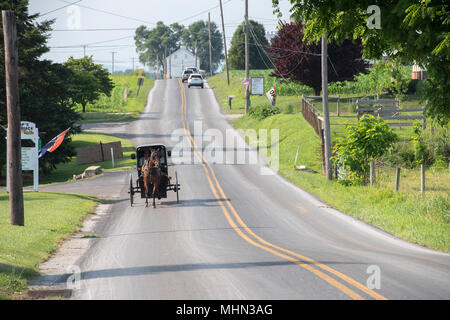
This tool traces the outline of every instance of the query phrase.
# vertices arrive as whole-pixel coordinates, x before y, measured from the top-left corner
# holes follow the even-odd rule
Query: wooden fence
[[[366,114],[370,114],[376,117],[380,117],[384,120],[422,120],[424,128],[426,127],[426,119],[424,115],[425,108],[401,109],[399,107],[399,101],[392,99],[381,99],[377,100],[363,99],[357,99],[357,117],[358,121],[362,116]],[[399,127],[412,126],[415,124],[411,122],[388,122],[388,125],[392,127]],[[420,113],[413,115],[400,115],[403,113]]]
[[[323,122],[323,118],[319,116],[315,113],[315,109],[313,104],[308,101],[303,95],[302,97],[302,114],[304,118],[313,128],[316,133],[321,139],[321,147],[322,169],[325,173],[325,146],[324,135]]]

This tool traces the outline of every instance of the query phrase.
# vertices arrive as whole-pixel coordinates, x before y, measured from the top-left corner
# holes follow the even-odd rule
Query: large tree
[[[249,20],[248,43],[249,41],[249,69],[267,69],[272,68],[271,63],[265,52],[269,44],[265,35],[265,30],[263,25],[253,20]],[[245,39],[244,30],[245,22],[243,22],[236,30],[232,38],[231,45],[229,52],[229,58],[230,68],[240,70],[245,69]]]
[[[268,49],[271,54],[275,65],[272,76],[283,78],[288,78],[293,81],[312,87],[316,95],[320,95],[321,88],[322,84],[321,79],[321,45],[309,44],[303,41],[303,27],[302,23],[294,23],[286,24],[282,23],[275,37],[271,39],[271,44]],[[362,58],[361,47],[358,41],[354,43],[349,40],[345,40],[339,45],[334,41],[328,45],[328,82],[343,81],[352,81],[354,75],[365,71],[367,64]]]
[[[291,12],[294,17],[305,20],[305,27],[304,39],[311,41],[318,41],[323,34],[328,35],[329,39],[341,40],[362,38],[363,51],[365,58],[379,58],[384,54],[412,63],[414,61],[428,69],[428,78],[425,83],[424,97],[427,101],[427,114],[442,124],[448,124],[450,117],[450,78],[450,32],[449,5],[443,1],[426,0],[422,1],[412,0],[403,0],[399,1],[385,0],[374,1],[370,0],[344,0],[338,1],[326,0],[322,1],[310,0],[290,0],[292,5]],[[375,3],[380,10],[378,17],[381,23],[380,28],[370,28],[375,13],[372,9]],[[280,0],[272,0],[276,9]]]
[[[209,46],[209,38],[208,21],[196,21],[184,30],[182,38],[184,45],[193,52],[197,51],[197,55],[200,59],[200,69],[210,71]],[[224,57],[223,52],[223,47],[222,36],[215,23],[211,21],[211,27],[212,67],[213,71],[216,70],[220,63]]]
[[[185,27],[176,23],[169,26],[165,25],[162,21],[158,21],[155,28],[149,30],[146,26],[141,26],[136,29],[135,36],[135,41],[140,62],[146,65],[157,67],[163,66],[164,62],[164,56],[167,56],[179,48],[184,29]]]
[[[82,113],[86,112],[86,107],[87,103],[93,102],[99,98],[102,93],[109,96],[114,86],[107,70],[103,68],[103,66],[99,64],[94,64],[92,57],[85,57],[78,59],[71,57],[68,60],[64,65],[67,67],[73,72],[70,89],[71,98],[74,103],[78,103],[82,105]]]
[[[0,10],[12,10],[16,14],[19,44],[19,91],[21,115],[22,121],[30,121],[36,123],[44,144],[69,127],[71,127],[71,133],[80,130],[73,125],[80,117],[70,106],[70,86],[73,73],[66,67],[41,58],[41,56],[49,50],[46,44],[53,21],[36,22],[37,15],[28,15],[28,0],[9,0],[0,2]],[[7,127],[6,106],[3,29],[0,25],[0,127],[0,173],[5,166],[6,155],[5,130],[1,129]],[[46,172],[51,171],[57,163],[68,161],[75,153],[69,143],[71,135],[67,135],[66,142],[61,145],[56,152],[48,153],[39,160],[40,168]]]

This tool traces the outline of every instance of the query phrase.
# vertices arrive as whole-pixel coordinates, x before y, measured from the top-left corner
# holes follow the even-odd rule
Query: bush
[[[270,116],[272,116],[280,113],[281,112],[279,108],[275,107],[270,104],[263,104],[249,110],[249,116],[250,116],[259,120],[262,120]]]
[[[402,141],[393,145],[393,147],[384,155],[379,159],[381,162],[385,163],[390,166],[397,167],[403,167],[411,169],[417,166],[415,154],[414,150],[409,142]]]
[[[336,155],[331,159],[336,163],[343,163],[348,172],[354,174],[354,179],[361,179],[364,183],[367,181],[370,161],[380,158],[398,139],[397,135],[391,129],[381,118],[376,118],[371,115],[364,115],[356,125],[346,127],[344,138],[337,138],[332,152]]]

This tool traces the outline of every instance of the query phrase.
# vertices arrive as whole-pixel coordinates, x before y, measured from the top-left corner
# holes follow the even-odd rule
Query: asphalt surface
[[[94,194],[114,199],[109,216],[97,231],[100,236],[79,263],[81,270],[81,288],[73,293],[75,299],[351,299],[450,299],[450,255],[410,244],[328,207],[311,195],[270,171],[263,160],[251,161],[257,157],[256,152],[245,144],[242,136],[234,131],[222,114],[211,89],[190,88],[173,79],[157,81],[149,96],[148,104],[139,118],[131,123],[99,126],[89,128],[131,139],[135,146],[153,143],[162,143],[173,149],[172,162],[168,173],[173,176],[176,170],[181,186],[179,204],[174,192],[169,192],[167,199],[158,200],[156,209],[144,207],[144,200],[135,195],[135,205],[130,207],[128,191],[130,175],[136,180],[136,172],[105,173],[101,178],[66,184],[62,189]],[[226,137],[227,133],[242,144],[221,145],[221,136]],[[236,163],[240,155],[245,155],[247,160]],[[182,143],[187,146],[181,155],[179,147]],[[220,150],[227,161],[220,161]],[[61,192],[61,186],[51,186],[57,190]],[[189,150],[195,150],[190,157]]]

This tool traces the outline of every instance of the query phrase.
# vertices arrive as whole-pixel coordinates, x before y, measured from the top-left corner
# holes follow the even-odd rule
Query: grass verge
[[[277,96],[277,106],[283,113],[259,120],[246,115],[231,122],[238,129],[253,129],[257,131],[261,129],[279,129],[279,173],[293,183],[318,196],[327,204],[347,214],[369,223],[405,240],[442,251],[450,252],[450,182],[447,168],[433,168],[427,171],[428,188],[424,195],[420,193],[420,178],[417,170],[402,170],[400,192],[395,192],[393,181],[395,177],[391,169],[385,168],[379,173],[379,178],[375,186],[344,186],[335,181],[327,181],[324,175],[298,171],[293,167],[298,146],[301,146],[297,165],[304,165],[318,172],[322,172],[320,153],[320,140],[311,127],[303,118],[300,112],[301,96]],[[226,83],[226,75],[222,73],[208,79],[209,84],[214,90],[222,109],[229,113],[244,113],[244,92],[241,73],[233,71],[230,75],[230,87]],[[356,115],[351,109],[351,103],[343,101],[341,105],[342,117],[336,117],[336,102],[330,103],[330,121],[332,125],[332,139],[343,134],[346,123],[356,123]],[[394,129],[402,139],[410,140],[412,128]],[[266,96],[252,96],[252,106],[268,103]],[[228,106],[228,95],[235,95],[231,111]],[[316,100],[317,111],[321,111],[321,102]],[[266,154],[270,154],[270,147]]]
[[[73,157],[70,162],[57,165],[55,170],[48,176],[40,178],[40,184],[61,183],[72,179],[74,174],[78,174],[83,173],[86,168],[90,166],[101,166],[103,171],[114,170],[125,170],[132,169],[135,162],[131,159],[131,155],[135,150],[134,146],[129,140],[110,135],[90,132],[83,132],[72,136],[72,144],[74,148],[85,147],[99,144],[100,142],[105,143],[120,141],[122,146],[123,154],[123,158],[115,159],[115,167],[112,169],[112,161],[108,161],[88,164],[78,165],[76,161],[76,157]]]
[[[300,148],[298,164],[304,165],[321,173],[320,148],[320,140],[309,125],[300,114],[279,114],[259,121],[247,116],[231,121],[235,127],[241,129],[255,129],[258,133],[258,129],[279,129],[279,173],[295,184],[317,195],[327,204],[345,213],[369,223],[405,240],[442,251],[450,252],[450,185],[447,168],[434,168],[427,172],[427,180],[433,183],[434,187],[429,189],[422,195],[419,190],[420,184],[418,177],[418,172],[403,171],[401,190],[395,193],[393,183],[386,183],[386,176],[390,177],[389,181],[393,181],[394,177],[387,172],[383,172],[384,176],[376,186],[344,186],[335,181],[327,181],[324,175],[298,171],[293,167],[298,145]]]
[[[145,78],[144,85],[140,88],[138,96],[138,87],[137,85],[139,76],[135,75],[112,75],[111,77],[116,87],[114,89],[110,97],[103,96],[95,103],[87,105],[86,110],[87,112],[82,114],[83,119],[80,123],[116,122],[121,122],[134,120],[142,111],[145,107],[149,91],[153,88],[155,79]],[[127,91],[127,98],[126,102],[123,100],[125,87]],[[78,111],[81,112],[81,106]]]
[[[46,192],[24,193],[25,227],[10,226],[9,207],[9,195],[5,193],[0,193],[0,299],[10,299],[24,297],[29,281],[39,275],[39,264],[48,259],[62,241],[67,239],[81,227],[84,217],[88,214],[93,214],[98,201],[95,197],[77,194],[66,194]]]

